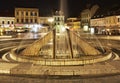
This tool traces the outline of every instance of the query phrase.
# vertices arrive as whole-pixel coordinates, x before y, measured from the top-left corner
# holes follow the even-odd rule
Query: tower
[[[53,17],[54,19],[54,28],[56,28],[56,32],[59,33],[63,31],[64,29],[64,16],[62,11],[56,11]]]

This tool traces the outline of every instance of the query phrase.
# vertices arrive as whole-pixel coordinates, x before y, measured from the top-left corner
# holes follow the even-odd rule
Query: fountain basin
[[[10,57],[14,60],[20,62],[32,62],[33,64],[37,64],[47,66],[64,66],[69,65],[67,66],[78,65],[84,65],[97,63],[106,61],[112,58],[112,52],[108,49],[105,50],[107,51],[103,54],[102,54],[95,56],[84,56],[77,58],[62,59],[57,59],[47,58],[47,59],[39,57],[40,56],[37,57],[23,56],[16,53],[16,50],[19,50],[16,48],[14,49],[12,49],[10,53]],[[23,49],[23,48],[24,47],[20,48]]]

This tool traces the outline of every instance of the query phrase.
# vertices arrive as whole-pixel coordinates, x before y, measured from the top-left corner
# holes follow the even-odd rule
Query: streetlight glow
[[[55,20],[53,18],[49,18],[48,21],[49,22],[51,23]]]

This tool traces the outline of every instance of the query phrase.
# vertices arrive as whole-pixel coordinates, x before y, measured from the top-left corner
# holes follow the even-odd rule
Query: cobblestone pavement
[[[98,75],[91,77],[83,77],[79,75],[79,76],[53,76],[55,77],[49,76],[46,74],[46,76],[39,76],[33,77],[35,76],[27,76],[25,75],[19,76],[11,75],[13,76],[3,75],[1,73],[0,78],[0,83],[67,83],[65,82],[72,83],[119,83],[120,81],[120,75],[115,75],[111,74],[110,76],[106,75],[100,76],[96,76]],[[38,74],[42,72],[44,73],[44,75],[46,70],[53,71],[61,71],[66,70],[64,71],[78,70],[82,70],[79,72],[83,73],[81,72],[86,73],[89,69],[89,74],[94,73],[98,73],[102,72],[104,73],[109,72],[107,73],[114,72],[118,72],[119,74],[120,70],[120,66],[119,63],[120,61],[118,60],[116,61],[101,63],[94,64],[82,66],[66,66],[68,67],[60,66],[61,67],[56,66],[50,67],[52,66],[47,66],[33,65],[26,63],[22,64],[22,63],[15,65],[15,66],[14,68],[14,64],[12,68],[14,69],[18,69],[19,70],[18,73],[25,73],[30,74],[28,73],[34,74]],[[101,70],[100,72],[96,72],[96,68],[97,70]],[[108,70],[110,69],[113,69],[113,71]],[[5,63],[1,64],[4,65],[4,64]]]
[[[62,77],[63,78],[46,78],[48,77],[40,78],[41,77],[36,78],[32,78],[28,77],[30,78],[25,77],[27,78],[23,77],[9,76],[0,76],[0,83],[120,83],[120,75],[116,76],[112,76],[108,77],[109,76],[105,77],[101,77],[97,78],[99,77],[95,78],[87,78],[81,79],[83,78],[76,78],[78,77],[74,78],[70,77],[66,78]]]

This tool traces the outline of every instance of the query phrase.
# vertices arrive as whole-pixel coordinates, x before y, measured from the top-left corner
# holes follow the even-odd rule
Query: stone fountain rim
[[[18,61],[19,62],[33,62],[31,63],[36,64],[48,66],[59,66],[60,65],[61,66],[70,65],[68,66],[72,65],[70,66],[75,65],[83,65],[96,63],[101,62],[108,60],[112,57],[112,51],[107,49],[107,51],[102,55],[98,55],[102,57],[88,59],[87,60],[83,59],[78,59],[74,58],[70,59],[45,59],[35,60],[28,58],[30,59],[26,58],[28,59],[24,58],[23,58],[17,55],[15,52],[17,49],[18,48],[15,48],[11,50],[10,55],[12,58],[13,59]],[[97,57],[97,55],[95,56]]]

